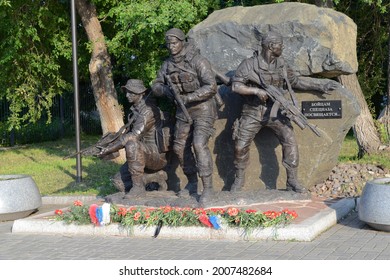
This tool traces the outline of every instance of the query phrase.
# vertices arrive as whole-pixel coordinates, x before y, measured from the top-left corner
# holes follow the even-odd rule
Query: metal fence
[[[0,146],[12,146],[18,144],[35,143],[50,140],[54,140],[73,135],[75,130],[74,125],[75,121],[74,106],[74,98],[73,93],[65,93],[61,96],[55,97],[51,110],[52,119],[50,123],[47,123],[48,118],[46,114],[36,123],[32,124],[27,124],[18,130],[13,130],[9,131],[6,124],[7,119],[10,115],[9,104],[6,99],[0,100]],[[97,135],[102,133],[99,115],[97,111],[92,91],[88,88],[83,88],[80,92],[79,109],[80,107],[80,124],[81,132],[87,134],[95,134]]]

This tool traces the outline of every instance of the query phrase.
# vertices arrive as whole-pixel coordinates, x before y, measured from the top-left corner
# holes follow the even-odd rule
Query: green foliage
[[[390,1],[379,1],[362,0],[358,1],[352,0],[341,0],[336,7],[338,11],[343,12],[354,20],[357,25],[358,36],[357,37],[357,51],[359,67],[358,76],[359,82],[368,104],[373,114],[378,114],[381,109],[381,103],[383,96],[387,94],[386,86],[387,82],[388,44],[389,36],[388,31],[389,19],[387,11]]]
[[[64,212],[57,210],[57,213],[56,220],[61,221],[63,221],[68,224],[85,225],[91,223],[89,215],[89,207],[86,205],[73,205],[68,209],[69,210]]]
[[[390,143],[390,136],[385,124],[380,122],[380,121],[375,120],[375,125],[377,129],[381,142],[381,143],[389,145]]]
[[[65,59],[69,59],[71,50],[69,42],[69,20],[63,6],[56,1],[23,1],[19,0],[5,6],[0,14],[2,22],[0,26],[0,67],[1,71],[0,80],[0,98],[5,97],[10,103],[9,130],[14,128],[19,129],[24,124],[30,122],[34,123],[46,114],[48,122],[52,121],[50,110],[53,103],[53,97],[59,94],[66,89],[69,89],[69,85],[62,76],[62,64]]]
[[[11,145],[10,141],[11,133],[13,133],[14,141],[15,142],[11,144],[21,145],[26,144],[37,143],[47,141],[53,141],[59,139],[64,136],[63,133],[65,131],[71,131],[70,129],[71,125],[68,123],[61,123],[60,119],[57,118],[48,123],[42,120],[38,121],[34,124],[29,123],[22,127],[21,129],[7,133],[7,124],[3,122],[0,122],[0,132],[2,132],[2,135],[0,135],[0,146],[9,146]]]
[[[5,0],[0,0],[0,6],[6,6],[10,7],[11,5],[11,1]]]
[[[105,19],[105,24],[113,24],[116,32],[111,34],[106,34],[106,36],[113,36],[107,38],[107,42],[110,54],[114,57],[115,65],[114,74],[124,77],[136,77],[142,79],[148,83],[154,78],[162,62],[162,58],[168,54],[164,46],[164,33],[170,28],[175,27],[180,28],[185,32],[206,17],[210,11],[217,7],[216,1],[198,0],[143,1],[145,0],[130,1],[128,0],[119,2],[106,11],[100,10],[100,17]],[[95,3],[102,5],[108,1],[95,1]]]

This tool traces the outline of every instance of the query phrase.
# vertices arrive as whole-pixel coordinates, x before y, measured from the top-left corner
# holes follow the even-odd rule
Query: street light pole
[[[76,167],[77,171],[76,182],[79,183],[82,181],[82,167],[80,149],[80,121],[79,98],[79,90],[78,71],[77,44],[76,15],[75,0],[71,0],[71,14],[72,36],[72,44],[73,66],[73,72],[74,94],[74,108],[75,118],[76,140]]]

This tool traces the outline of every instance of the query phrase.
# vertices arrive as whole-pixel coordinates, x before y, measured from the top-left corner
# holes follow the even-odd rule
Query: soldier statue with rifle
[[[176,28],[172,28],[166,32],[165,37],[167,47],[171,55],[162,65],[152,86],[152,90],[156,96],[165,96],[174,100],[177,108],[176,113],[176,123],[174,133],[174,140],[173,149],[178,158],[184,173],[188,180],[187,186],[178,194],[182,196],[193,195],[197,195],[198,175],[201,179],[203,184],[203,191],[200,197],[201,203],[210,198],[213,192],[213,183],[212,179],[213,167],[213,160],[208,145],[209,138],[214,134],[214,124],[217,118],[217,107],[216,103],[217,85],[214,71],[208,60],[200,55],[199,51],[193,45],[188,43],[182,30]]]
[[[282,56],[283,44],[282,35],[271,31],[262,36],[261,48],[251,57],[243,61],[238,67],[232,80],[232,90],[243,97],[244,102],[240,119],[236,120],[233,130],[233,136],[235,148],[235,179],[231,188],[232,192],[238,191],[244,186],[245,173],[249,160],[249,151],[251,143],[261,128],[268,127],[274,132],[282,147],[282,164],[286,168],[287,176],[286,189],[301,193],[307,192],[306,188],[299,183],[297,175],[299,160],[298,147],[291,122],[295,122],[300,128],[309,127],[316,135],[320,136],[319,132],[315,127],[308,123],[306,118],[300,111],[292,89],[306,90],[315,90],[326,94],[340,85],[331,79],[321,83],[319,79],[295,76],[292,70],[288,66]]]
[[[124,198],[130,198],[134,196],[139,196],[145,192],[145,170],[156,172],[163,169],[167,163],[165,153],[167,149],[158,145],[157,136],[162,126],[161,113],[160,109],[153,104],[152,99],[145,95],[147,90],[141,80],[134,79],[130,79],[122,89],[131,105],[132,112],[129,116],[129,120],[125,127],[125,129],[116,134],[116,138],[107,145],[103,146],[97,156],[103,157],[118,151],[123,148],[125,148],[127,162],[126,163],[128,171],[131,176],[132,186],[130,190],[126,192]]]

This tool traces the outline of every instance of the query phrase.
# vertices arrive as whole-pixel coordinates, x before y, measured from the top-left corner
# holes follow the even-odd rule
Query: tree
[[[380,100],[382,100],[385,87],[385,81],[389,79],[385,75],[387,64],[383,54],[388,53],[385,57],[389,57],[390,48],[386,47],[386,43],[390,40],[387,26],[389,26],[388,17],[384,16],[387,12],[386,6],[389,6],[389,1],[379,1],[364,0],[356,1],[344,0],[342,1],[337,1],[337,9],[349,15],[358,25],[358,48],[359,70],[357,74],[360,82],[357,81],[355,76],[344,76],[340,77],[342,83],[354,93],[357,98],[362,111],[353,127],[354,132],[359,148],[358,156],[361,157],[365,154],[374,154],[379,152],[383,146],[380,135],[389,134],[379,127],[377,129],[374,117],[379,109]]]
[[[64,65],[64,61],[69,60],[71,56],[71,47],[69,39],[69,15],[63,13],[65,6],[57,1],[28,1],[16,0],[12,2],[1,0],[0,18],[2,23],[0,27],[0,66],[1,71],[0,80],[0,101],[3,97],[9,102],[10,114],[8,121],[9,130],[20,127],[27,122],[36,122],[44,115],[50,123],[51,117],[50,109],[53,103],[53,98],[60,93],[70,89],[70,85],[64,77],[64,73],[69,72]]]
[[[102,21],[102,26],[107,28],[107,30],[114,28],[116,31],[106,35],[108,48],[115,61],[114,70],[114,75],[119,79],[125,80],[130,77],[142,79],[147,84],[155,78],[157,72],[160,67],[164,57],[168,55],[164,45],[164,35],[167,30],[173,27],[181,28],[185,33],[192,27],[206,17],[210,12],[219,7],[219,1],[197,0],[162,0],[156,1],[134,0],[126,0],[122,1],[118,1],[108,9],[101,9],[99,16]],[[101,7],[111,1],[105,0],[95,0],[94,2]]]
[[[388,62],[387,71],[387,85],[386,96],[384,99],[384,108],[378,118],[378,120],[383,126],[383,128],[381,136],[383,137],[382,141],[388,145],[390,144],[390,37],[389,35],[388,42],[388,54],[387,58]],[[390,35],[390,23],[388,26],[389,33]]]
[[[129,77],[136,77],[148,82],[153,79],[166,49],[159,47],[164,43],[163,34],[168,28],[175,26],[187,30],[202,19],[217,6],[218,1],[194,0],[145,1],[141,0],[135,1],[97,0],[93,1],[77,0],[76,5],[83,26],[78,25],[79,45],[79,64],[81,83],[88,83],[87,71],[89,70],[96,103],[100,114],[103,132],[117,130],[123,123],[123,114],[117,100],[114,80],[121,82]],[[1,0],[0,17],[2,21],[0,28],[0,35],[2,39],[0,43],[0,67],[2,74],[0,78],[0,87],[5,90],[0,92],[0,98],[4,97],[9,101],[11,113],[8,119],[9,129],[18,128],[29,122],[36,122],[45,114],[50,122],[51,114],[50,110],[55,96],[63,92],[72,90],[71,51],[69,1],[62,0],[34,1],[12,1]],[[84,33],[88,36],[89,43],[87,43]],[[114,62],[112,65],[108,49]],[[103,35],[102,24],[106,28]],[[85,29],[85,33],[80,31],[80,27]]]
[[[381,142],[378,136],[376,128],[370,111],[365,100],[356,74],[349,75],[341,75],[339,78],[341,83],[353,93],[357,99],[359,105],[361,110],[360,114],[357,118],[353,128],[354,133],[357,140],[359,150],[358,155],[359,158],[366,154],[373,154],[377,153],[381,145]]]
[[[100,23],[98,19],[95,5],[84,0],[75,0],[76,7],[91,45],[91,57],[89,65],[89,69],[95,100],[100,116],[103,133],[104,134],[108,132],[116,132],[124,125],[122,108],[119,106],[111,69],[111,59],[107,49],[103,32]]]

